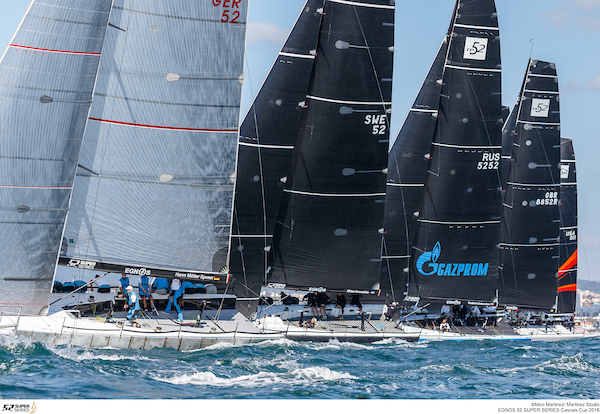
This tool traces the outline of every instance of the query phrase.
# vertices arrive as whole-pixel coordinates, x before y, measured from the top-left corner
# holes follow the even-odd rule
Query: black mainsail
[[[413,244],[410,269],[410,283],[417,285],[419,297],[431,300],[469,300],[490,302],[495,299],[498,270],[498,242],[500,235],[501,191],[499,172],[502,122],[500,43],[497,15],[494,0],[466,1],[458,0],[448,35],[448,46],[443,71],[438,117]]]
[[[239,297],[258,298],[261,286],[265,285],[274,228],[290,166],[298,130],[306,104],[306,97],[317,52],[317,44],[324,0],[308,0],[241,125],[238,146],[238,156],[230,246],[229,270],[234,280],[234,291]]]
[[[0,168],[2,175],[0,186],[0,226],[3,236],[0,242],[0,310],[36,314],[47,307],[49,299],[75,175],[109,16],[113,0],[46,0],[32,2],[0,61]]]
[[[578,227],[577,210],[577,188],[575,154],[572,139],[561,138],[561,159],[559,208],[560,218],[560,257],[558,275],[558,295],[557,312],[562,313],[574,313],[576,308],[577,274]]]
[[[558,206],[561,185],[559,172],[560,154],[560,122],[558,81],[555,64],[536,60],[530,60],[516,109],[516,121],[511,166],[508,176],[502,214],[501,273],[499,284],[499,304],[507,306],[515,306],[526,309],[552,309],[556,302],[559,253],[559,237],[560,219]]]
[[[428,164],[431,152],[431,144],[435,134],[442,83],[443,68],[447,53],[447,38],[445,38],[396,139],[389,153],[384,225],[385,229],[383,259],[383,270],[381,280],[382,293],[391,301],[400,301],[409,294],[406,289],[414,232],[421,205]]]
[[[391,107],[394,19],[394,7],[389,0],[350,1],[328,0],[324,5],[314,66],[306,96],[301,122],[297,132],[290,172],[287,177],[273,237],[273,254],[270,259],[271,270],[266,278],[275,287],[319,288],[334,291],[377,293],[379,286],[389,131],[389,118]]]

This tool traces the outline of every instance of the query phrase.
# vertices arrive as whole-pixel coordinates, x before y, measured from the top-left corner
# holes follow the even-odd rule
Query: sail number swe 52
[[[387,115],[366,115],[365,118],[364,125],[372,125],[372,135],[382,135],[386,133],[387,127]]]
[[[223,9],[221,20],[221,22],[226,23],[239,23],[240,11],[239,3],[240,4],[242,0],[212,0],[213,6],[216,7],[222,7]]]

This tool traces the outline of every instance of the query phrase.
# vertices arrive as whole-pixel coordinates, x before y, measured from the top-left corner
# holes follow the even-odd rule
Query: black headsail
[[[417,283],[419,297],[431,300],[459,299],[490,302],[495,298],[498,267],[498,243],[500,236],[501,197],[499,171],[502,121],[500,43],[497,17],[494,0],[468,1],[458,0],[449,33],[448,51],[444,67],[442,89],[440,99],[438,120],[425,183],[425,190],[417,224],[410,269],[411,282]]]
[[[377,290],[380,275],[382,235],[389,136],[389,118],[392,87],[394,16],[393,0],[340,1],[329,0],[325,3],[314,68],[294,151],[291,172],[287,178],[273,242],[274,258],[268,280],[273,286],[318,287],[334,291],[354,289],[369,293]]]
[[[558,81],[554,64],[535,60],[530,60],[518,103],[512,158],[503,205],[501,255],[501,277],[499,283],[499,304],[529,309],[549,309],[555,306],[557,290],[557,275],[559,255],[559,233],[560,221],[558,205],[560,190],[559,164],[560,160],[560,123]]]
[[[560,215],[560,265],[558,273],[558,313],[574,313],[576,306],[577,276],[578,221],[577,216],[577,188],[575,155],[572,140],[565,138],[561,138],[561,158],[559,211]]]
[[[385,230],[383,256],[383,268],[381,280],[382,294],[391,301],[400,301],[410,293],[406,291],[410,256],[412,251],[412,241],[422,199],[427,169],[436,126],[442,85],[442,72],[447,53],[447,38],[445,38],[396,139],[389,153],[384,226]]]
[[[261,287],[265,282],[268,266],[267,261],[271,251],[272,237],[286,179],[289,172],[294,147],[305,104],[314,63],[324,0],[308,0],[243,122],[240,130],[232,228],[231,232],[229,268],[235,282],[235,292],[239,297],[257,298]]]

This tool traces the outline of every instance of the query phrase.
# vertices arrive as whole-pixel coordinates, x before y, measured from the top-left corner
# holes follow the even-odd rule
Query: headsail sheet
[[[261,286],[265,285],[273,234],[286,180],[290,170],[293,151],[304,108],[315,59],[324,0],[308,0],[303,8],[294,26],[240,127],[237,168],[230,248],[230,272],[235,280],[235,292],[238,296],[258,297]]]
[[[389,153],[384,225],[385,231],[385,243],[382,257],[383,267],[381,282],[382,294],[389,295],[390,301],[401,301],[405,293],[411,295],[406,290],[414,233],[424,192],[424,185],[436,127],[442,84],[443,68],[447,53],[447,42],[445,38],[397,137]]]
[[[511,167],[509,172],[504,200],[502,220],[501,264],[502,268],[499,286],[499,304],[535,309],[552,309],[556,302],[559,253],[559,237],[560,219],[558,206],[561,186],[559,166],[560,160],[560,122],[558,80],[554,63],[530,60],[518,103],[517,121],[514,138]]]
[[[165,269],[181,271],[177,276],[184,277],[192,271],[217,273],[226,271],[241,90],[247,9],[247,0],[222,1],[156,0],[139,1],[116,0],[114,5],[76,179],[72,205],[65,232],[67,265],[95,267],[100,263],[123,265],[122,271],[139,273],[141,269]]]
[[[48,303],[80,150],[87,119],[111,6],[112,0],[46,0],[32,2],[0,61],[0,169],[1,173],[0,194],[0,224],[3,236],[0,242],[1,267],[0,274],[0,309],[18,312],[21,305],[24,313],[37,313]]]
[[[443,77],[438,119],[425,185],[425,191],[419,214],[410,267],[411,284],[417,283],[420,298],[492,301],[495,297],[498,269],[498,242],[500,235],[500,218],[501,196],[499,170],[501,147],[501,132],[502,122],[500,43],[497,15],[494,0],[464,1],[459,0],[448,35],[449,42]]]
[[[367,293],[377,289],[380,275],[382,234],[389,135],[389,120],[392,85],[394,9],[389,0],[349,1],[330,0],[325,3],[314,68],[293,154],[291,173],[287,178],[273,242],[274,255],[272,269],[268,277],[268,282],[301,287],[319,287],[331,290],[361,289]]]
[[[561,158],[559,211],[560,215],[560,255],[558,275],[558,313],[574,313],[576,308],[577,274],[578,223],[577,212],[577,185],[575,156],[572,139],[561,138]]]

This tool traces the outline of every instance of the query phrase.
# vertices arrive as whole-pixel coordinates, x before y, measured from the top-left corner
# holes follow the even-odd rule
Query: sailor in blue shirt
[[[148,309],[147,304],[147,299],[150,301],[151,309],[156,312],[155,306],[154,305],[148,276],[144,275],[140,277],[140,280],[138,286],[139,290],[139,294],[143,301],[143,306],[145,311],[149,310]]]
[[[128,302],[129,310],[127,314],[127,319],[132,322],[133,327],[140,327],[136,320],[136,313],[140,309],[138,296],[136,295],[132,286],[127,286],[126,291],[128,295]]]
[[[173,294],[169,297],[167,306],[165,310],[166,313],[169,314],[171,310],[171,305],[174,304],[178,314],[178,319],[181,323],[183,320],[183,314],[181,310],[178,302],[181,297],[182,297],[184,289],[183,284],[179,283],[180,286],[175,290]],[[175,280],[179,282],[176,278]],[[173,283],[172,286],[173,288]]]
[[[129,280],[125,273],[123,273],[119,281],[120,281],[121,285],[120,289],[123,296],[127,296],[126,289],[130,284]]]

